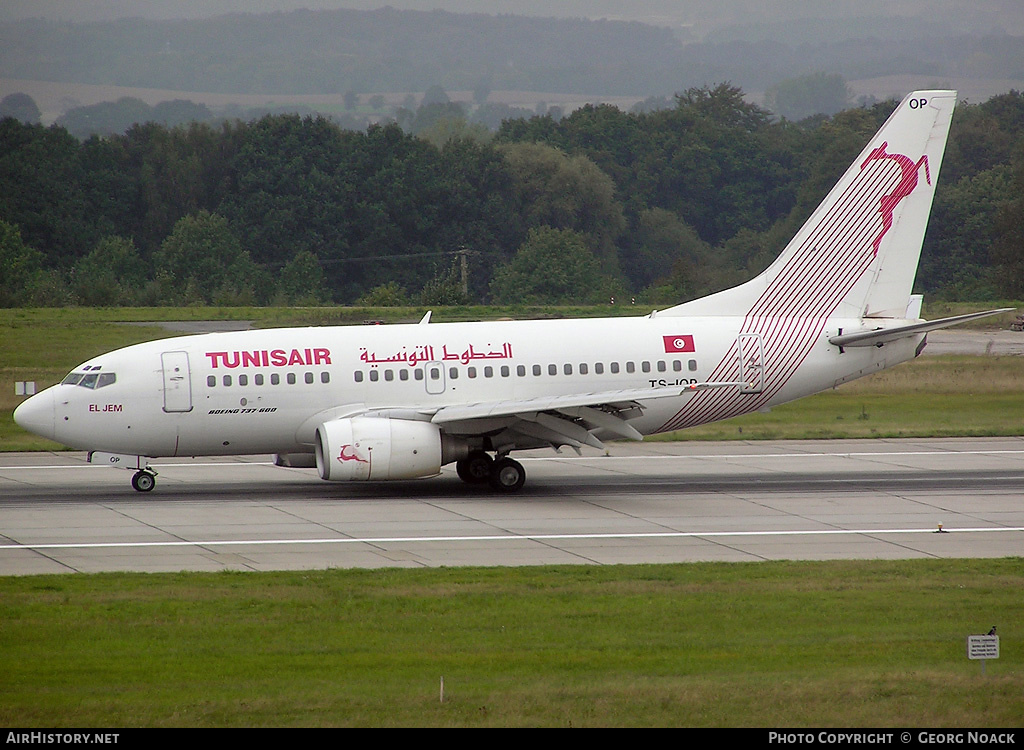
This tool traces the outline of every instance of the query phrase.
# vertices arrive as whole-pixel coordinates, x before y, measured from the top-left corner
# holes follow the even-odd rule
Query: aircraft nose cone
[[[16,408],[13,415],[14,421],[24,429],[42,437],[53,438],[54,434],[55,411],[54,406],[54,394],[51,388],[30,397]]]

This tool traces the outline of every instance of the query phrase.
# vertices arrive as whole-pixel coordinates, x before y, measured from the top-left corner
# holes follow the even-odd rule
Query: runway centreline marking
[[[139,542],[25,544],[0,545],[0,550],[29,550],[175,547],[292,545],[423,543],[483,541],[537,541],[623,539],[719,538],[724,537],[842,535],[947,534],[1006,532],[1024,532],[1024,527],[979,527],[975,528],[934,529],[842,529],[767,531],[669,532],[581,534],[505,535],[444,536],[432,537],[384,537],[270,540],[217,540],[195,541]]]
[[[974,450],[962,451],[954,450],[912,451],[811,452],[777,453],[764,454],[752,453],[673,455],[666,454],[618,456],[612,455],[590,456],[573,456],[521,457],[517,460],[524,462],[543,461],[597,461],[649,459],[665,460],[752,459],[828,458],[888,457],[974,455],[1024,455],[1024,449],[1008,449],[1004,450]],[[273,462],[223,460],[214,462],[152,463],[152,468],[199,467],[257,467],[276,466]],[[0,471],[102,469],[119,468],[100,464],[73,465],[0,466]],[[296,467],[277,467],[292,470]]]

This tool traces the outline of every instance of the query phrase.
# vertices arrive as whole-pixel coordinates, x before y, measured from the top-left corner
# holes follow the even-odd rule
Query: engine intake
[[[437,475],[443,462],[442,449],[443,439],[438,427],[429,422],[373,417],[353,417],[324,422],[316,430],[315,458],[320,478],[331,481],[409,479]]]

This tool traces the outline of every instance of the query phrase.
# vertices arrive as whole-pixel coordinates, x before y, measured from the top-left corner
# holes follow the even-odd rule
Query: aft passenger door
[[[764,371],[762,339],[760,333],[740,333],[737,342],[740,361],[740,374],[742,382],[746,384],[741,389],[741,393],[758,394],[762,392],[764,387]]]

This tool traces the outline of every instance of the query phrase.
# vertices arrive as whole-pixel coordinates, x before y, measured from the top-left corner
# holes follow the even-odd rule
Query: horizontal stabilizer
[[[835,346],[845,347],[880,346],[888,342],[915,335],[956,325],[969,321],[1013,310],[1012,307],[962,315],[887,328],[880,327],[875,329],[842,334],[830,337],[829,342]]]

